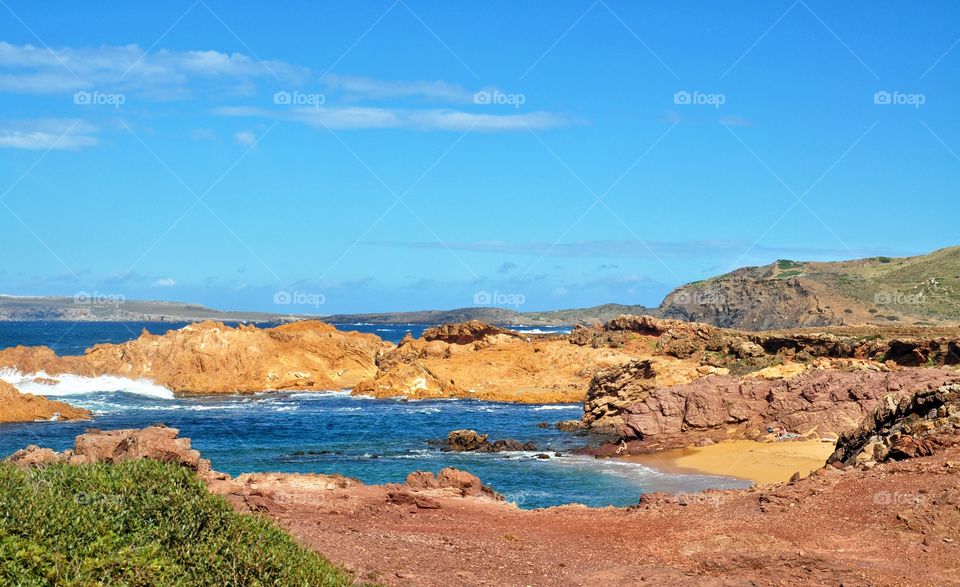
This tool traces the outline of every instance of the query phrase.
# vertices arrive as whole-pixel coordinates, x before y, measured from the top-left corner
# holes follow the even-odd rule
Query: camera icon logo
[[[892,104],[892,94],[887,91],[879,91],[874,94],[874,103],[878,105],[887,105]]]
[[[678,105],[688,105],[692,103],[692,96],[690,92],[684,91],[679,91],[674,94],[674,103]]]
[[[493,96],[491,92],[487,91],[481,91],[474,94],[474,104],[481,105],[488,105],[492,103]]]
[[[479,306],[482,305],[490,305],[492,302],[492,296],[489,292],[481,291],[474,294],[474,304]]]
[[[284,91],[279,91],[273,94],[273,98],[274,104],[279,105],[290,105],[292,102],[292,97],[290,92]]]
[[[92,94],[88,91],[78,91],[73,94],[73,98],[74,104],[79,105],[90,105],[92,102]]]
[[[285,291],[279,291],[274,294],[273,300],[275,305],[287,305],[291,304],[292,300],[291,292]]]

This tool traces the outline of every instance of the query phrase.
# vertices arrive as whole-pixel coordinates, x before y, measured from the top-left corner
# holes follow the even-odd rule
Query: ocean
[[[31,443],[60,450],[71,448],[75,436],[92,427],[103,429],[132,428],[161,423],[178,428],[216,469],[232,474],[266,471],[343,474],[368,483],[401,482],[413,470],[438,471],[447,465],[469,470],[521,508],[535,508],[574,503],[596,506],[635,504],[644,491],[695,492],[710,488],[736,488],[749,486],[749,482],[725,477],[666,474],[639,464],[574,455],[568,451],[584,444],[584,437],[539,427],[539,423],[580,418],[581,405],[520,405],[470,400],[422,400],[376,399],[352,396],[345,390],[316,393],[274,393],[176,398],[158,386],[121,384],[108,378],[81,381],[65,377],[57,388],[58,398],[94,411],[93,422],[43,422],[0,425],[0,456],[5,456]],[[0,322],[0,348],[18,345],[49,345],[62,354],[79,354],[92,344],[122,342],[136,337],[144,329],[156,333],[184,326],[176,323],[126,323]],[[428,443],[458,428],[472,428],[495,439],[508,438],[536,442],[538,451],[489,454],[447,453]],[[417,325],[360,325],[337,325],[342,329],[372,332],[397,343],[409,330],[417,337],[425,327]],[[16,382],[16,374],[0,373],[0,377]],[[564,329],[535,329],[558,332]]]

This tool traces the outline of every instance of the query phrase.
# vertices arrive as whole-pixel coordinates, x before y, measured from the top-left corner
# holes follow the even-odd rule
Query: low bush
[[[177,465],[145,460],[113,465],[55,465],[37,469],[23,469],[0,462],[0,585],[90,585],[263,586],[272,585],[335,586],[352,584],[351,578],[335,566],[297,544],[275,524],[260,517],[237,514],[223,498],[209,494],[195,474]]]

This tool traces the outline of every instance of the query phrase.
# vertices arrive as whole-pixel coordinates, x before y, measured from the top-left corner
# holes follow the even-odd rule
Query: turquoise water
[[[411,401],[354,397],[344,392],[209,396],[171,399],[121,392],[88,391],[59,398],[94,411],[94,422],[46,422],[0,425],[0,455],[7,455],[30,443],[61,450],[71,447],[75,436],[89,427],[104,429],[140,427],[159,422],[176,427],[220,470],[232,474],[263,471],[339,473],[370,483],[400,482],[413,470],[436,470],[449,465],[468,470],[522,507],[542,507],[576,502],[594,506],[635,504],[642,493],[652,491],[688,492],[712,488],[745,487],[747,482],[722,477],[664,474],[643,466],[570,454],[569,450],[586,444],[588,438],[537,427],[538,423],[580,418],[580,405],[531,406],[464,400]],[[537,443],[537,452],[486,454],[444,453],[427,442],[462,427],[490,434],[491,439],[508,438]],[[107,329],[115,342],[122,338],[123,325],[79,325],[71,333],[71,344],[99,342]],[[0,344],[9,346],[12,338],[42,341],[44,336],[21,323],[17,330],[0,327]],[[63,328],[43,326],[40,331],[61,337]],[[31,331],[29,337],[17,337],[16,331]]]

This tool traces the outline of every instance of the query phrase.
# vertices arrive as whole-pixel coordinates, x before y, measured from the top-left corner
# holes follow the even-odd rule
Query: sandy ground
[[[786,482],[798,471],[802,478],[822,467],[827,459],[834,451],[834,444],[830,442],[811,441],[758,442],[747,440],[734,440],[703,447],[664,451],[648,455],[622,457],[623,460],[637,462],[664,472],[677,473],[699,473],[734,477],[753,481],[758,484],[769,484]]]

